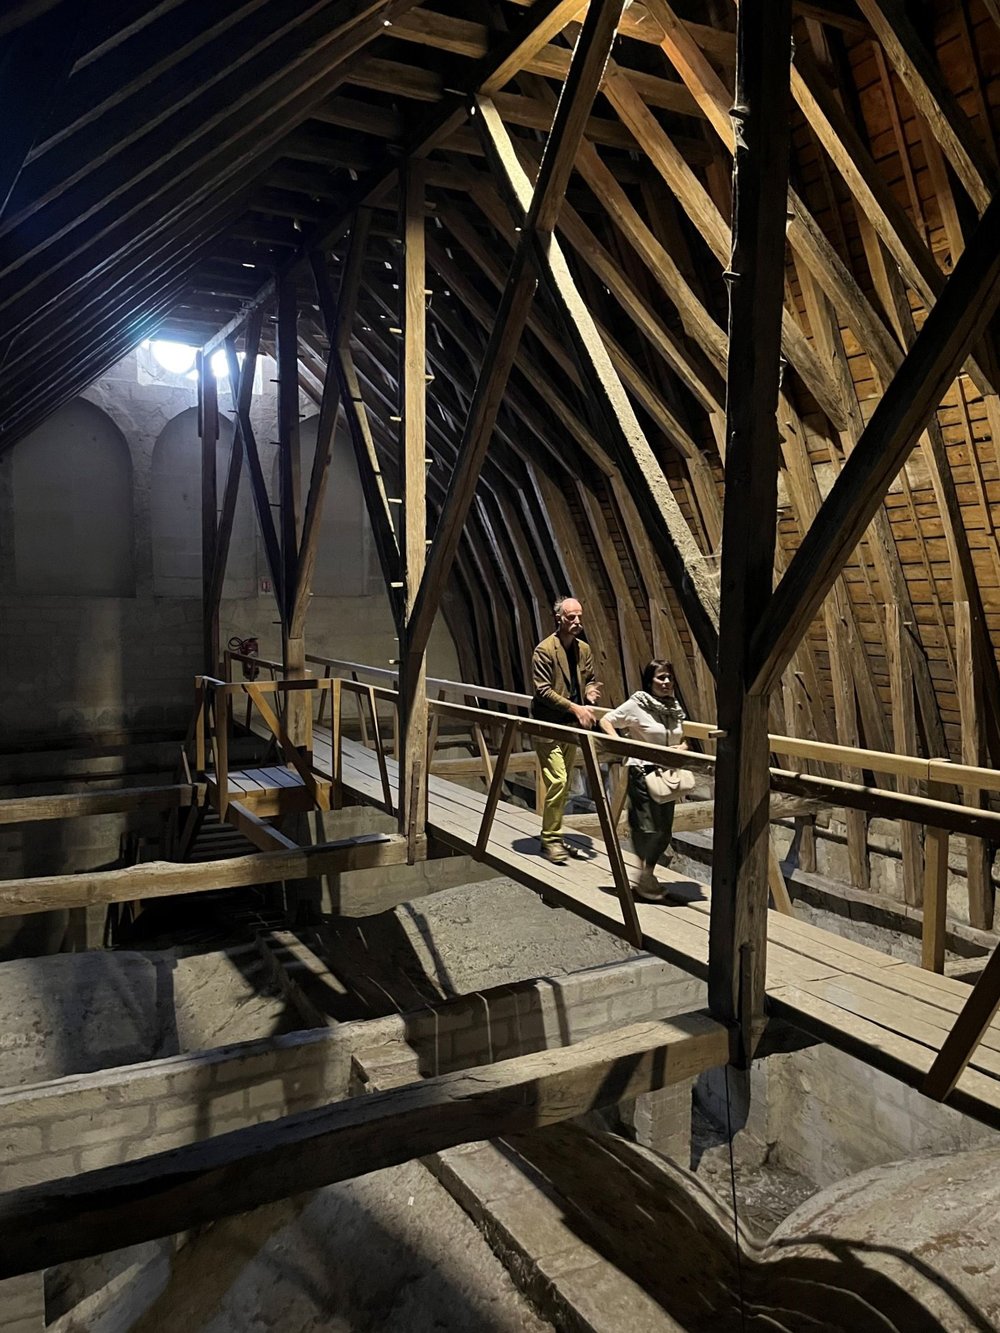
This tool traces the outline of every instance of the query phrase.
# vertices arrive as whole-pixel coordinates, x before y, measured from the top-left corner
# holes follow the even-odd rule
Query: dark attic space
[[[996,900],[1000,825],[1000,0],[8,0],[0,9],[0,1029],[0,1333],[987,1333],[1000,1327],[1000,957]]]

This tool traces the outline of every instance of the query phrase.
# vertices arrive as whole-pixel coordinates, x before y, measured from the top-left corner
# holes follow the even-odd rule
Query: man
[[[596,718],[590,706],[599,702],[602,686],[594,678],[593,656],[589,645],[581,639],[583,612],[581,602],[569,596],[562,596],[554,604],[556,631],[536,646],[532,661],[533,695],[531,713],[537,720],[591,729]],[[539,737],[533,743],[540,762],[545,791],[540,851],[547,860],[559,864],[567,862],[567,852],[562,839],[562,819],[578,747],[570,742]]]

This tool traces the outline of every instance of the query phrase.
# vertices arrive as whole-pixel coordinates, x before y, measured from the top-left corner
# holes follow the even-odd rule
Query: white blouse
[[[630,739],[649,744],[676,746],[683,741],[682,724],[685,716],[678,706],[675,725],[669,728],[660,720],[645,709],[634,694],[622,704],[605,714],[603,718]],[[627,766],[643,765],[646,761],[630,756],[625,762]]]

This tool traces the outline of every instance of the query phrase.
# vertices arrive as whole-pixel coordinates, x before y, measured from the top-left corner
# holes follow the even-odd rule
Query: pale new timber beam
[[[705,1014],[694,1013],[637,1025],[550,1050],[349,1099],[118,1166],[0,1195],[0,1279],[176,1232],[463,1143],[541,1128],[693,1077],[728,1060],[729,1032]]]
[[[493,72],[480,86],[480,91],[486,95],[493,95],[505,86],[553,37],[557,36],[574,16],[587,6],[579,0],[543,0],[543,3],[533,6],[529,16],[533,22],[539,14],[531,32],[517,38],[510,51],[497,65]]]
[[[535,241],[540,239],[542,248],[555,244],[551,236],[577,151],[616,31],[624,0],[593,0],[574,52],[544,152],[537,185],[526,211],[523,230],[490,337],[462,441],[461,452],[412,612],[408,648],[410,655],[423,653],[474,494],[479,473],[537,286]],[[479,99],[480,119],[493,109],[487,99]]]
[[[425,174],[421,160],[409,159],[401,173],[403,187],[400,214],[403,244],[402,268],[403,332],[399,379],[402,417],[403,525],[402,543],[404,615],[400,637],[399,725],[402,737],[402,761],[399,768],[398,823],[411,845],[425,831],[427,791],[426,759],[428,718],[426,691],[426,646],[410,651],[412,617],[426,563],[427,510],[426,481],[426,280],[425,209]]]
[[[406,862],[406,840],[379,835],[364,836],[292,851],[269,852],[199,863],[150,862],[118,870],[4,880],[0,882],[0,917],[24,915],[50,910],[84,907],[91,905],[304,879],[354,869],[400,864]]]
[[[775,420],[778,403],[789,137],[791,0],[740,0],[737,35],[737,78],[732,255],[730,266],[730,354],[727,380],[726,487],[724,498],[718,674],[718,721],[723,733],[718,742],[715,796],[718,814],[714,839],[709,960],[709,1000],[713,1013],[740,1026],[740,1059],[749,1062],[763,1027],[769,873],[768,691],[752,693],[751,634],[771,596],[776,541],[779,444]]]
[[[563,319],[565,330],[573,346],[607,448],[631,488],[648,533],[676,593],[693,634],[707,660],[714,663],[717,644],[716,594],[702,555],[661,468],[642,431],[589,312],[578,291],[559,244],[554,239],[546,246],[536,245],[537,262]],[[507,133],[494,107],[484,99],[480,103],[481,127],[508,203],[519,226],[526,217],[532,190]]]
[[[860,440],[802,542],[757,629],[753,642],[754,688],[763,690],[777,679],[822,600],[881,503],[891,479],[896,475],[975,340],[982,335],[1000,302],[1000,198],[993,200],[892,382],[887,387]]]

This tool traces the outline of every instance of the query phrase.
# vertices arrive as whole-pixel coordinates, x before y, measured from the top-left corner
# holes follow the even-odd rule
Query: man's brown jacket
[[[562,724],[574,724],[569,696],[573,691],[568,657],[557,633],[553,634],[538,644],[534,650],[532,662],[533,693],[531,713],[536,719]],[[577,639],[577,667],[578,699],[581,704],[586,704],[586,689],[595,679],[592,650],[586,642]]]

